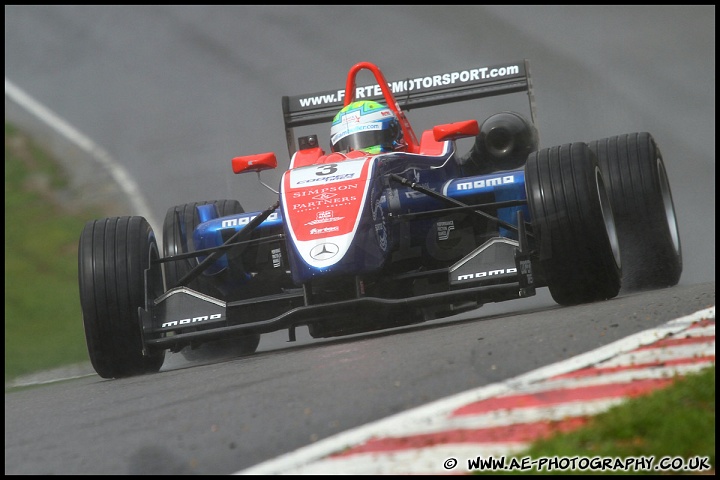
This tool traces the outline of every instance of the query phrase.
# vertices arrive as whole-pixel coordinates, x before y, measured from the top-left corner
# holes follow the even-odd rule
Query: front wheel
[[[607,194],[602,173],[595,156],[585,143],[573,143],[544,149],[531,153],[525,167],[527,198],[532,220],[533,231],[539,238],[540,264],[553,300],[562,305],[571,305],[613,298],[619,293],[621,278],[621,265],[620,250],[611,203]]]
[[[159,371],[164,361],[165,351],[146,352],[143,345],[139,309],[145,307],[145,273],[151,262],[159,257],[156,239],[149,223],[143,217],[117,217],[87,222],[81,234],[78,253],[79,288],[84,327],[90,360],[97,373],[104,378],[119,378]],[[147,280],[155,291],[162,292],[163,279],[159,269],[150,271]]]

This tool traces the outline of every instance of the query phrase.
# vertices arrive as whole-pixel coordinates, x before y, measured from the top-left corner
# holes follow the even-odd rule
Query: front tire
[[[527,196],[532,220],[533,231],[539,238],[540,258],[539,263],[553,299],[561,305],[571,305],[613,298],[619,293],[621,277],[621,264],[619,244],[611,204],[606,191],[602,174],[595,156],[585,143],[573,143],[540,150],[529,155],[525,168]]]
[[[606,183],[613,207],[623,259],[623,291],[635,291],[672,286],[678,284],[682,271],[682,254],[677,220],[668,179],[661,153],[650,133],[643,132],[620,135],[590,142],[589,147],[596,155]]]
[[[159,255],[155,236],[149,223],[143,217],[117,217],[87,222],[81,234],[78,253],[79,288],[84,327],[90,360],[97,373],[104,378],[117,378],[158,372],[164,362],[165,350],[145,354],[138,309],[145,307],[145,272]],[[156,290],[162,291],[162,277],[159,269],[149,275],[148,280]]]

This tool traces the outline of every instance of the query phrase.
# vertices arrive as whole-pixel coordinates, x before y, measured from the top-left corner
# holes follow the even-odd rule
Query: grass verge
[[[5,124],[5,382],[22,375],[68,364],[88,361],[80,307],[77,274],[77,251],[79,237],[86,219],[101,216],[100,212],[71,210],[63,206],[62,195],[68,196],[68,179],[58,164],[28,138],[12,126]]]

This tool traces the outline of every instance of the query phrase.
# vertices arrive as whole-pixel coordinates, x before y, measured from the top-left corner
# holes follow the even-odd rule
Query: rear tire
[[[585,143],[573,143],[540,150],[529,155],[525,168],[527,196],[532,220],[533,231],[539,238],[540,258],[539,263],[553,299],[561,305],[571,305],[613,298],[619,293],[621,277],[620,252],[611,204],[606,191],[601,171],[594,155]]]
[[[195,229],[200,222],[198,214],[197,207],[203,205],[214,204],[219,216],[225,216],[244,213],[244,209],[237,200],[216,200],[190,203],[169,208],[166,214],[163,226],[163,256],[168,257],[193,251],[193,234]],[[196,258],[189,258],[164,264],[166,284],[168,289],[174,287],[180,279],[199,263]],[[221,297],[222,295],[217,287],[215,287],[213,279],[201,274],[186,286],[192,289],[215,297]]]
[[[672,286],[678,284],[682,271],[682,254],[677,221],[669,183],[661,153],[650,133],[643,132],[620,135],[590,142],[588,147],[596,154],[611,199],[623,258],[623,274],[622,285],[623,291],[634,291]]]
[[[244,213],[244,209],[237,200],[217,200],[213,201],[196,202],[172,207],[167,211],[163,226],[163,255],[167,257],[192,251],[193,239],[193,233],[199,222],[197,206],[210,204],[214,204],[217,212],[220,217]],[[260,334],[255,334],[188,346],[181,351],[186,360],[196,360],[223,354],[231,354],[237,356],[251,354],[257,350],[261,338]],[[165,263],[165,277],[168,288],[172,288],[179,280],[199,263],[195,257],[174,262]],[[187,285],[191,289],[222,299],[224,295],[216,285],[216,280],[201,274]]]
[[[84,327],[90,360],[97,373],[104,378],[117,378],[158,372],[164,362],[165,350],[145,355],[138,309],[145,306],[145,271],[149,268],[151,261],[159,257],[155,236],[149,223],[143,217],[116,217],[87,222],[81,234],[78,253],[79,288]],[[162,292],[162,277],[158,268],[147,278],[154,290]]]

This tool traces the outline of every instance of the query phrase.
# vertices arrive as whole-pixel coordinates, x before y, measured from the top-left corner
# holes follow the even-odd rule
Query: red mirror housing
[[[466,120],[468,121],[463,121],[440,125],[433,127],[433,135],[436,142],[476,136],[479,134],[479,126],[477,120]]]
[[[264,170],[277,168],[277,160],[275,154],[272,152],[236,157],[232,158],[232,166],[234,173],[259,172]]]

